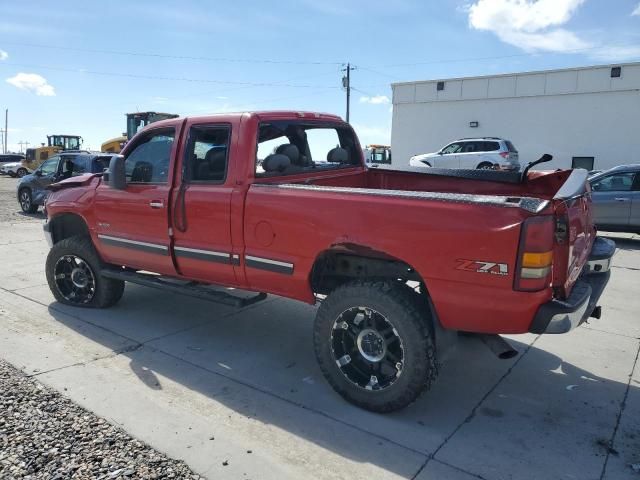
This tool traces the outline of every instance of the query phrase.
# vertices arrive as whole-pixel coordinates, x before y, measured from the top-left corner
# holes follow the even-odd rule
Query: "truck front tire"
[[[321,305],[316,316],[314,331],[314,347],[320,367],[326,379],[336,391],[348,401],[367,410],[383,413],[401,409],[415,401],[421,393],[429,388],[437,375],[435,348],[425,311],[410,290],[404,285],[390,281],[356,281],[336,288]]]
[[[46,262],[46,277],[51,291],[58,302],[68,305],[93,308],[107,308],[116,304],[122,296],[124,291],[124,281],[103,278],[100,274],[102,263],[88,235],[69,237],[58,242],[50,249]]]

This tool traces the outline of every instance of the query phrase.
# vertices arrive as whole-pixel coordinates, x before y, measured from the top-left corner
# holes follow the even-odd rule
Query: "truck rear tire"
[[[402,409],[416,400],[422,392],[429,388],[437,375],[436,353],[427,314],[406,286],[390,281],[356,281],[338,287],[323,301],[316,316],[314,328],[314,348],[321,369],[329,384],[346,400],[362,408],[376,412],[384,413]]]
[[[116,304],[122,296],[124,291],[124,281],[105,278],[100,275],[102,264],[89,236],[83,235],[70,237],[57,242],[50,250],[46,262],[46,277],[51,291],[58,302],[68,305],[93,308],[107,308]]]

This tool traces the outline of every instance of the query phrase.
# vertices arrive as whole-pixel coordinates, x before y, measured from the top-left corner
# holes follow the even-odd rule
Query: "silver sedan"
[[[640,233],[640,164],[618,166],[597,174],[588,179],[591,184],[594,216],[594,222],[599,230],[635,233]]]

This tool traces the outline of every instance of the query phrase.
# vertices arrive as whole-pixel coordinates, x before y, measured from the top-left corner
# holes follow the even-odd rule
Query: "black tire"
[[[429,324],[430,320],[429,313],[406,286],[390,281],[356,281],[338,287],[323,301],[316,316],[314,328],[314,347],[319,366],[330,385],[346,400],[362,408],[375,412],[384,413],[402,409],[416,400],[422,392],[430,388],[437,375],[436,353]],[[383,360],[369,361],[364,355],[359,343],[364,330],[368,330],[365,315],[364,326],[360,331],[356,347],[351,349],[352,354],[337,358],[342,352],[336,352],[336,344],[344,346],[344,341],[338,341],[339,335],[355,335],[350,328],[355,327],[355,319],[347,329],[348,322],[341,321],[355,309],[374,311],[369,316],[380,315],[393,329],[392,342],[399,342],[402,354],[402,361],[395,364],[398,373],[388,386],[381,387],[376,376],[372,376],[369,385],[363,387],[351,378],[363,373],[362,365],[374,368],[375,362],[384,363],[391,348],[391,343],[384,347]],[[346,356],[350,357],[347,364],[340,363]],[[365,371],[363,377],[372,373]],[[394,378],[393,374],[385,377]]]
[[[107,308],[116,304],[123,295],[125,282],[102,277],[99,273],[103,265],[93,245],[90,237],[85,235],[66,238],[56,243],[49,252],[46,262],[46,277],[51,291],[58,302],[68,305],[92,308]],[[73,271],[83,269],[85,270],[84,276],[89,279],[87,287],[78,287],[73,279]],[[59,271],[65,266],[65,262],[71,263],[74,267],[76,261],[81,268],[75,268],[67,278],[56,278],[64,274]]]
[[[36,213],[38,209],[38,205],[34,204],[31,191],[29,188],[22,188],[18,194],[18,200],[21,208],[24,213],[31,214]]]
[[[494,164],[493,164],[489,162],[481,162],[477,167],[477,169],[494,169]]]
[[[16,175],[21,178],[28,174],[28,170],[22,167],[17,170]]]

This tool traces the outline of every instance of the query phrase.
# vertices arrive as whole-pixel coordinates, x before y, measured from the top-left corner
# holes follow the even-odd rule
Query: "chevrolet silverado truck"
[[[442,351],[454,331],[477,335],[504,359],[515,353],[499,334],[566,333],[592,316],[600,318],[598,300],[606,285],[615,244],[595,235],[586,170],[503,172],[487,170],[427,170],[417,173],[366,168],[358,138],[349,124],[334,115],[300,112],[255,112],[170,119],[154,123],[135,135],[104,173],[79,176],[52,185],[46,205],[47,219],[44,228],[51,248],[46,261],[46,279],[57,302],[80,307],[108,308],[120,300],[126,281],[242,307],[274,294],[319,306],[313,329],[315,353],[326,380],[345,399],[365,409],[383,413],[406,407],[434,383]]]

